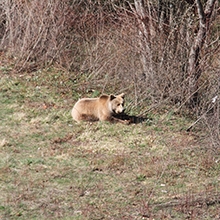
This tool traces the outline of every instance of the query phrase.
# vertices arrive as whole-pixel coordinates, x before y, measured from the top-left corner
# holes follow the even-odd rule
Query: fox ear
[[[116,98],[115,96],[111,94],[110,97],[110,101]]]
[[[125,94],[123,93],[119,94],[121,95],[117,95],[123,98],[125,97]]]

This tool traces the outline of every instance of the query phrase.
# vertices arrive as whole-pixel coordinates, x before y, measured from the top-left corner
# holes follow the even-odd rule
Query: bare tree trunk
[[[199,64],[200,53],[204,43],[209,27],[209,20],[211,17],[214,7],[216,0],[207,0],[205,11],[203,8],[202,4],[200,0],[196,0],[196,4],[199,18],[199,23],[198,32],[194,39],[194,41],[191,47],[188,63],[189,84],[189,88],[188,89],[190,97],[191,95],[190,103],[190,107],[194,107],[198,105],[199,104],[198,89],[198,80],[201,74],[200,63]]]
[[[151,27],[152,29],[151,21],[151,17],[150,12],[148,16],[144,5],[144,1],[142,0],[134,0],[135,6],[135,10],[137,17],[139,28],[138,26],[139,32],[139,40],[141,51],[141,60],[143,68],[143,71],[146,77],[147,82],[153,78],[153,71],[152,58],[150,42],[151,42],[150,37],[151,39]],[[148,19],[148,24],[146,24],[146,23]]]

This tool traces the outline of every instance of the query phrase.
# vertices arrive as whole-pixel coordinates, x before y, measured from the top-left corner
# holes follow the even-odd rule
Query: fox
[[[106,95],[104,94],[97,98],[83,98],[77,101],[74,106],[71,112],[72,117],[76,122],[85,121],[108,121],[113,123],[117,123],[118,122],[124,124],[129,124],[129,120],[124,120],[114,117],[116,116],[124,111],[124,100],[125,94],[123,93],[119,95]]]

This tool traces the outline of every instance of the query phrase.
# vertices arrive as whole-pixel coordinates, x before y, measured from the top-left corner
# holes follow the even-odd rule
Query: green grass
[[[199,137],[200,133],[187,133],[183,130],[190,123],[189,119],[178,116],[171,112],[159,115],[151,114],[151,123],[147,123],[126,126],[121,124],[114,124],[98,122],[77,124],[72,121],[70,111],[74,103],[80,96],[80,84],[68,82],[68,74],[55,69],[50,69],[20,76],[10,73],[10,68],[1,67],[0,78],[0,183],[1,190],[0,197],[0,219],[142,219],[217,219],[220,213],[219,194],[219,173],[220,169],[219,152],[208,147]]]

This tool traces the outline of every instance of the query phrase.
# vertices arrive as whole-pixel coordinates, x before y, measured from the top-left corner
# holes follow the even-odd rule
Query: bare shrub
[[[2,13],[4,16],[4,34],[1,38],[1,43],[0,45],[2,49],[7,51],[9,55],[13,56],[16,61],[15,67],[20,70],[23,69],[29,69],[31,70],[55,63],[59,63],[69,69],[73,64],[77,65],[77,59],[82,55],[78,45],[81,41],[81,37],[77,33],[77,24],[79,16],[77,12],[79,5],[77,1],[63,0],[65,1],[55,0],[45,1],[41,0],[25,1],[15,1],[3,0],[1,7]]]

